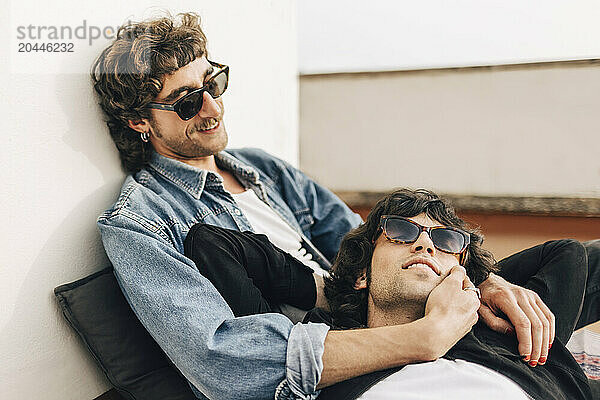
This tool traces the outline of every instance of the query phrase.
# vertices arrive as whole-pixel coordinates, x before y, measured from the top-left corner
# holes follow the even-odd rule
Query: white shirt
[[[239,207],[243,212],[255,232],[265,234],[274,245],[290,254],[294,257],[308,266],[320,275],[327,274],[316,261],[312,260],[312,255],[303,248],[300,234],[297,232],[273,210],[258,197],[253,190],[246,190],[245,192],[232,195]]]
[[[483,366],[463,360],[449,360],[441,358],[434,361],[407,365],[399,371],[380,381],[362,395],[358,400],[388,400],[392,399],[413,400],[465,400],[469,399],[486,400],[528,400],[532,399],[524,390],[513,381],[501,374]]]

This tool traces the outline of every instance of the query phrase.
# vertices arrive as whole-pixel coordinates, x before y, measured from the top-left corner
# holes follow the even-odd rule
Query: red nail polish
[[[549,349],[551,349],[553,344],[554,343],[550,343],[549,345]]]
[[[530,363],[529,361],[529,365],[532,367],[535,367],[537,365],[537,361],[532,361]]]
[[[523,361],[526,362],[528,362],[530,359],[530,355],[524,355],[526,356],[521,356],[523,357]]]
[[[539,362],[540,365],[546,364],[544,363],[547,361],[547,357],[542,357],[544,356],[540,357]]]

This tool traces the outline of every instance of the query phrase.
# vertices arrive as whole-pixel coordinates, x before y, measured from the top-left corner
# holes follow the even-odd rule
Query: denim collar
[[[204,189],[212,187],[215,188],[223,188],[223,179],[217,174],[211,171],[197,168],[182,162],[159,154],[153,150],[148,166],[154,170],[165,178],[186,191],[196,198],[200,198]],[[242,184],[246,188],[254,186],[261,186],[260,181],[261,176],[258,171],[223,150],[215,155],[215,162],[219,167],[231,172]],[[269,181],[269,177],[263,176],[263,181]]]

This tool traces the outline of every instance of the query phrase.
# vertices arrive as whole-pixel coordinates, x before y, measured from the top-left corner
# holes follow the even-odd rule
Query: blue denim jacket
[[[200,222],[241,230],[251,230],[250,224],[229,193],[225,190],[221,176],[154,153],[149,165],[134,176],[127,176],[116,204],[99,217],[98,222],[104,246],[115,270],[115,275],[130,305],[144,326],[187,379],[199,398],[224,399],[285,399],[289,398],[314,399],[322,368],[322,356],[328,327],[323,324],[294,324],[282,314],[264,314],[235,318],[227,304],[210,282],[200,275],[193,262],[184,256],[183,242],[190,228]],[[333,194],[288,164],[258,149],[241,149],[218,153],[215,160],[219,166],[232,172],[245,188],[251,189],[297,231],[316,246],[325,259],[331,261],[336,253],[343,235],[360,223],[361,219]],[[316,258],[323,266],[328,261]]]

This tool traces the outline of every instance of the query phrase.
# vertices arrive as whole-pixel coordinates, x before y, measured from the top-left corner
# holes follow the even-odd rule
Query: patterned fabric
[[[590,380],[600,380],[600,334],[584,328],[574,332],[570,340],[567,345],[567,347]]]

